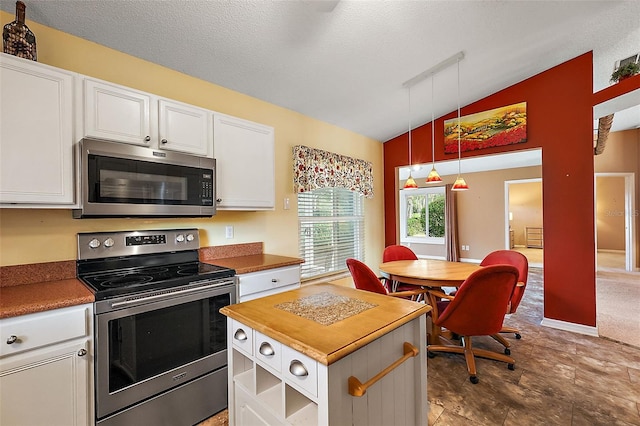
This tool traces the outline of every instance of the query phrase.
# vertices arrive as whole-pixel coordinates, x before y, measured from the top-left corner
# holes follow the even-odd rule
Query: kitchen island
[[[266,424],[335,425],[344,424],[383,425],[427,425],[428,404],[426,392],[426,314],[431,309],[428,305],[330,284],[318,284],[222,308],[221,312],[228,316],[229,368],[229,420],[231,425]]]

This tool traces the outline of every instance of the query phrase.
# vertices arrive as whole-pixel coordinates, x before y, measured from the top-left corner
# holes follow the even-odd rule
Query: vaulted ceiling
[[[616,61],[640,52],[640,1],[278,1],[120,0],[102,1],[80,0],[25,0],[29,19],[83,38],[382,141],[407,131],[409,124],[409,101],[404,82],[460,51],[465,55],[460,64],[460,103],[466,105],[590,50],[594,52],[593,90],[598,91],[607,86]],[[414,127],[431,120],[432,109],[437,117],[457,109],[456,65],[452,65],[434,76],[433,106],[430,78],[412,87],[411,122]],[[640,112],[631,110],[631,123],[619,124],[626,128],[638,126]],[[1,9],[11,13],[15,11],[15,2],[2,0]]]

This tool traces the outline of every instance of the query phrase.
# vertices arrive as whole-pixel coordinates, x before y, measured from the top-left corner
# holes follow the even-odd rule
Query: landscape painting
[[[520,103],[460,117],[460,146],[462,152],[515,144],[527,142],[526,102]],[[444,146],[445,154],[458,153],[458,117],[444,121]]]

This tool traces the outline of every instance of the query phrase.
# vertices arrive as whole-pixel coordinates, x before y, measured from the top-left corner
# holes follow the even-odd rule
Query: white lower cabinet
[[[72,425],[93,425],[93,357],[91,344],[93,313],[92,305],[80,305],[72,307],[0,320],[1,347],[0,356],[0,422],[3,426]]]
[[[406,323],[329,365],[325,365],[274,339],[267,336],[236,320],[228,321],[229,357],[229,424],[241,426],[256,425],[298,425],[303,426],[326,425],[427,425],[428,404],[426,397],[426,364],[425,349],[420,350],[419,355],[404,362],[368,388],[362,397],[351,396],[348,391],[348,378],[353,375],[364,383],[382,371],[403,355],[403,342],[409,342],[419,348],[426,348],[424,316]],[[262,350],[264,343],[269,344],[269,350]]]
[[[237,299],[239,303],[274,294],[299,288],[300,286],[300,265],[269,269],[264,271],[242,274],[238,274],[238,295]]]

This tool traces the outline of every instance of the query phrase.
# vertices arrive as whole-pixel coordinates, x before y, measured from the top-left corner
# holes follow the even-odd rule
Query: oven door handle
[[[179,296],[223,286],[234,284],[234,281],[225,281],[221,282],[216,282],[210,285],[203,285],[195,288],[191,288],[173,291],[163,291],[149,296],[137,297],[119,302],[115,302],[110,305],[113,309],[125,306],[142,303],[159,299],[165,298],[169,295],[174,296]],[[200,282],[204,283],[210,280],[203,280],[201,281],[196,281],[191,283],[192,285]]]

